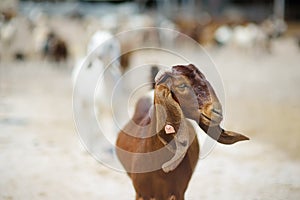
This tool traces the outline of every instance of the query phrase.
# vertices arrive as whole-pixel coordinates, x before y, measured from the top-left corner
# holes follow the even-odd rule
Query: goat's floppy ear
[[[230,131],[227,131],[222,129],[221,135],[220,136],[217,141],[220,143],[225,144],[233,144],[237,142],[245,140],[249,140],[249,138],[241,134]]]
[[[165,162],[162,166],[162,170],[167,173],[177,168],[180,163],[181,163],[185,156],[189,147],[190,141],[189,135],[189,131],[186,123],[183,119],[182,121],[177,132],[175,134],[174,140],[176,148],[174,155],[169,161]]]
[[[230,131],[227,131],[221,128],[220,126],[208,127],[202,124],[199,124],[202,129],[212,138],[220,143],[225,144],[233,144],[240,141],[249,140],[249,138],[241,134]]]

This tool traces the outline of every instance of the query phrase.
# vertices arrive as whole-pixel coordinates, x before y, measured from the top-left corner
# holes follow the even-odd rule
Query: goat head
[[[248,140],[249,138],[241,134],[225,130],[220,127],[220,124],[223,118],[222,111],[222,107],[212,87],[203,74],[194,65],[191,64],[187,65],[178,65],[172,67],[171,71],[161,72],[156,76],[156,86],[158,91],[161,86],[167,89],[163,93],[167,93],[172,100],[169,100],[169,106],[180,107],[182,111],[184,117],[195,120],[204,131],[212,138],[223,144],[232,144],[239,141]]]

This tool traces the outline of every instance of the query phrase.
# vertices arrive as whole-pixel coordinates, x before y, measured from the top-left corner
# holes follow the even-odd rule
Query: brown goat
[[[116,151],[119,159],[131,178],[136,192],[136,200],[184,200],[184,194],[199,158],[199,146],[197,136],[195,131],[190,123],[186,118],[195,120],[206,133],[219,142],[225,144],[232,144],[238,141],[249,139],[241,134],[225,131],[219,125],[222,119],[222,109],[218,99],[211,86],[204,76],[195,66],[191,64],[187,66],[180,65],[172,67],[172,70],[157,76],[153,103],[150,98],[143,98],[138,101],[134,115],[132,119],[119,134],[117,141],[117,147]]]

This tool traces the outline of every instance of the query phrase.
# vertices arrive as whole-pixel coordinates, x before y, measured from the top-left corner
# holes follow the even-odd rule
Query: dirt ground
[[[193,176],[186,194],[186,200],[211,199],[251,200],[258,199],[268,200],[281,199],[300,199],[300,122],[300,92],[299,88],[300,82],[300,51],[292,38],[282,38],[273,43],[273,50],[271,54],[258,52],[250,52],[230,47],[226,47],[218,49],[209,49],[210,54],[217,67],[223,82],[225,93],[225,111],[224,128],[244,133],[252,140],[230,146],[218,144],[209,156],[200,160]],[[116,171],[106,167],[98,162],[85,150],[78,137],[73,120],[72,99],[71,68],[62,64],[58,66],[44,62],[23,62],[13,63],[0,63],[0,199],[6,200],[19,199],[25,200],[42,199],[48,200],[57,199],[87,199],[96,200],[119,199],[130,200],[134,199],[134,192],[130,180],[125,173]]]

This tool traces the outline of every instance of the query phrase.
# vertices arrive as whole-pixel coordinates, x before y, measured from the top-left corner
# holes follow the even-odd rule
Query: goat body
[[[136,199],[151,200],[149,199],[162,200],[172,199],[180,200],[184,200],[184,194],[199,158],[199,146],[197,137],[193,127],[188,120],[184,119],[182,123],[186,124],[186,133],[192,141],[183,159],[175,169],[169,172],[165,172],[161,167],[165,162],[171,159],[175,154],[163,146],[164,145],[158,136],[160,134],[164,134],[162,129],[160,133],[156,133],[156,126],[155,111],[150,115],[153,105],[150,98],[142,98],[137,102],[136,110],[131,122],[127,124],[123,130],[119,134],[117,145],[118,146],[117,153],[128,174],[132,180],[136,193]],[[160,151],[159,158],[156,156],[144,156],[140,157],[135,153],[140,153],[144,154],[153,152]],[[135,129],[132,123],[137,124],[139,128]],[[133,153],[132,155],[128,156],[124,151]],[[181,120],[179,119],[174,119],[174,121]],[[151,171],[153,166],[154,171]]]

